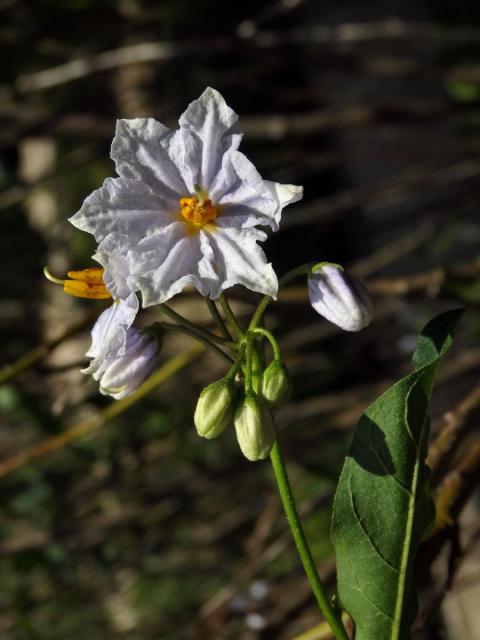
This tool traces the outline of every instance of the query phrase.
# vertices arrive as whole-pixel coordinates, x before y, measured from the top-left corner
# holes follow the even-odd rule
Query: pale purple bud
[[[310,303],[317,312],[332,323],[347,331],[359,331],[369,325],[374,315],[372,302],[366,289],[362,282],[351,274],[346,272],[338,265],[330,263],[320,263],[313,267],[308,280],[308,288]]]
[[[100,384],[100,392],[104,395],[108,395],[116,399],[122,399],[132,394],[149,376],[156,366],[158,349],[156,341],[149,336],[140,334],[136,329],[130,326],[127,330],[124,352],[107,360],[99,372],[93,376]]]

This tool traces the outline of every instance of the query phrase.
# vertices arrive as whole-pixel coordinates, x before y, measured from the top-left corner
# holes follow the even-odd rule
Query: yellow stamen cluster
[[[78,271],[69,271],[67,275],[69,279],[62,280],[54,277],[50,274],[46,267],[44,271],[46,277],[51,281],[63,285],[64,292],[70,295],[83,298],[94,299],[107,299],[112,297],[105,285],[103,278],[104,269],[100,268],[91,268]]]
[[[196,225],[203,225],[211,222],[217,218],[218,211],[209,198],[186,197],[180,199],[180,212],[185,220]]]

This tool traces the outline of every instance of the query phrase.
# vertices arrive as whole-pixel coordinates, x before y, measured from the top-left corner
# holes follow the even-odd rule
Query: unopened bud
[[[238,443],[244,456],[251,461],[255,461],[265,459],[269,455],[275,440],[275,435],[272,417],[269,409],[259,400],[254,395],[250,394],[243,401],[236,411],[234,421]]]
[[[194,418],[194,422],[199,435],[208,439],[214,438],[224,431],[227,426],[232,423],[235,407],[235,398],[236,394],[233,380],[225,378],[212,383],[202,390],[195,409]]]
[[[126,330],[126,338],[123,354],[107,360],[93,376],[100,384],[100,392],[104,395],[108,395],[116,399],[122,399],[132,394],[151,374],[157,363],[158,346],[155,341],[147,335],[143,335],[131,326]]]
[[[291,393],[291,384],[289,375],[287,369],[281,361],[276,359],[266,368],[263,374],[261,385],[261,395],[268,405],[272,407],[277,407],[284,403],[289,397]]]
[[[308,287],[310,303],[318,313],[337,326],[347,331],[359,331],[369,325],[373,317],[373,306],[367,290],[359,279],[343,270],[340,266],[330,263],[320,263],[314,267],[308,281]]]

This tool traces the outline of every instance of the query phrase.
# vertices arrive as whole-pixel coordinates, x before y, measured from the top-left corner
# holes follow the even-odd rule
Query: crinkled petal
[[[216,298],[226,289],[237,284],[241,284],[251,290],[269,295],[276,299],[278,288],[278,281],[271,264],[267,262],[264,252],[257,243],[266,240],[266,233],[253,228],[237,228],[227,225],[223,219],[219,217],[215,230],[210,232],[200,232],[206,235],[213,252],[213,264],[218,277],[217,287],[211,287],[209,292],[210,298]]]
[[[203,240],[198,232],[193,232],[186,223],[177,221],[157,231],[136,244],[132,244],[128,236],[111,234],[99,245],[97,253],[93,256],[105,269],[103,276],[106,286],[114,297],[126,297],[131,292],[140,292],[142,296],[142,306],[145,307],[164,302],[190,285],[196,287],[202,295],[208,295],[210,281],[218,278],[211,264],[213,256],[210,246]]]
[[[104,240],[106,236],[112,232],[128,235],[134,243],[160,226],[168,223],[173,219],[179,208],[178,200],[170,202],[152,193],[142,183],[123,178],[107,178],[101,188],[96,190],[86,198],[80,210],[69,221],[78,228],[94,235],[98,243]]]
[[[205,189],[210,192],[217,175],[221,168],[223,155],[232,147],[237,148],[242,137],[238,135],[238,116],[226,103],[221,94],[212,88],[208,87],[199,98],[191,103],[179,119],[180,128],[192,132],[199,142],[199,168],[196,181]]]
[[[217,179],[211,193],[211,198],[221,206],[221,215],[225,217],[236,217],[241,226],[248,227],[259,225],[269,226],[274,230],[278,229],[283,208],[287,205],[300,199],[303,194],[303,189],[294,185],[285,185],[263,180],[254,166],[243,153],[233,150],[223,156],[222,171],[218,174]]]
[[[207,253],[211,249],[202,245],[201,233],[189,231],[186,223],[179,222],[173,224],[141,242],[136,248],[131,250],[129,254],[133,271],[132,282],[142,294],[142,302],[144,307],[162,303],[178,293],[188,286],[195,286],[203,296],[209,294],[211,280],[218,278],[210,262],[211,256]]]
[[[111,156],[115,163],[118,174],[122,177],[142,183],[154,193],[173,200],[178,200],[178,194],[183,194],[187,192],[187,188],[178,167],[170,154],[170,145],[175,133],[164,125],[152,118],[136,118],[117,121],[116,133],[112,143]]]
[[[117,300],[99,316],[92,330],[92,345],[85,355],[93,359],[89,366],[81,371],[84,373],[92,374],[97,380],[111,360],[125,354],[127,331],[133,323],[138,311],[139,303],[136,295],[130,294],[126,300]]]

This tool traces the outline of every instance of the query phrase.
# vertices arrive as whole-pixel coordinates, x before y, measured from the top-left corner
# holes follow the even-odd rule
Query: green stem
[[[213,318],[216,322],[220,329],[224,338],[229,341],[232,341],[232,338],[228,329],[216,305],[215,301],[207,297],[206,300],[209,309]]]
[[[252,389],[252,380],[253,352],[252,354],[253,346],[253,338],[252,334],[247,334],[246,339],[246,360],[244,372],[245,382],[245,393],[247,394],[251,393]]]
[[[257,328],[267,307],[273,300],[272,296],[264,295],[257,307],[251,319],[248,329],[252,331]],[[301,275],[306,275],[311,272],[312,263],[305,263],[293,269],[285,274],[279,281],[279,286],[283,286],[295,278]]]
[[[272,296],[264,295],[257,307],[251,319],[248,329],[250,331],[252,331],[257,328],[257,327],[260,322],[267,307],[273,300]]]
[[[223,338],[192,323],[183,316],[175,311],[166,304],[162,304],[161,307],[162,311],[173,320],[185,328],[211,342],[215,342],[231,349],[236,348],[236,344],[231,341],[227,341]]]
[[[271,332],[263,328],[258,328],[258,327],[254,329],[254,333],[259,334],[267,338],[270,343],[271,344],[275,360],[281,360],[281,355],[279,346],[275,338]]]
[[[219,300],[228,323],[230,324],[230,327],[236,336],[236,337],[240,339],[245,337],[245,333],[242,327],[239,323],[234,314],[230,306],[226,297],[222,293]]]
[[[270,458],[282,503],[285,511],[289,527],[311,587],[320,608],[326,620],[330,626],[337,640],[349,640],[348,636],[342,622],[330,602],[324,586],[319,576],[307,541],[300,520],[288,477],[284,460],[277,439],[271,451]]]
[[[297,277],[304,275],[308,275],[311,271],[313,263],[305,263],[291,270],[285,274],[280,278],[279,285],[283,286],[291,281]]]
[[[194,339],[200,342],[212,350],[225,359],[230,363],[235,363],[235,360],[232,358],[215,344],[196,331],[184,326],[162,322],[156,323],[167,331],[174,331],[185,334]]]

